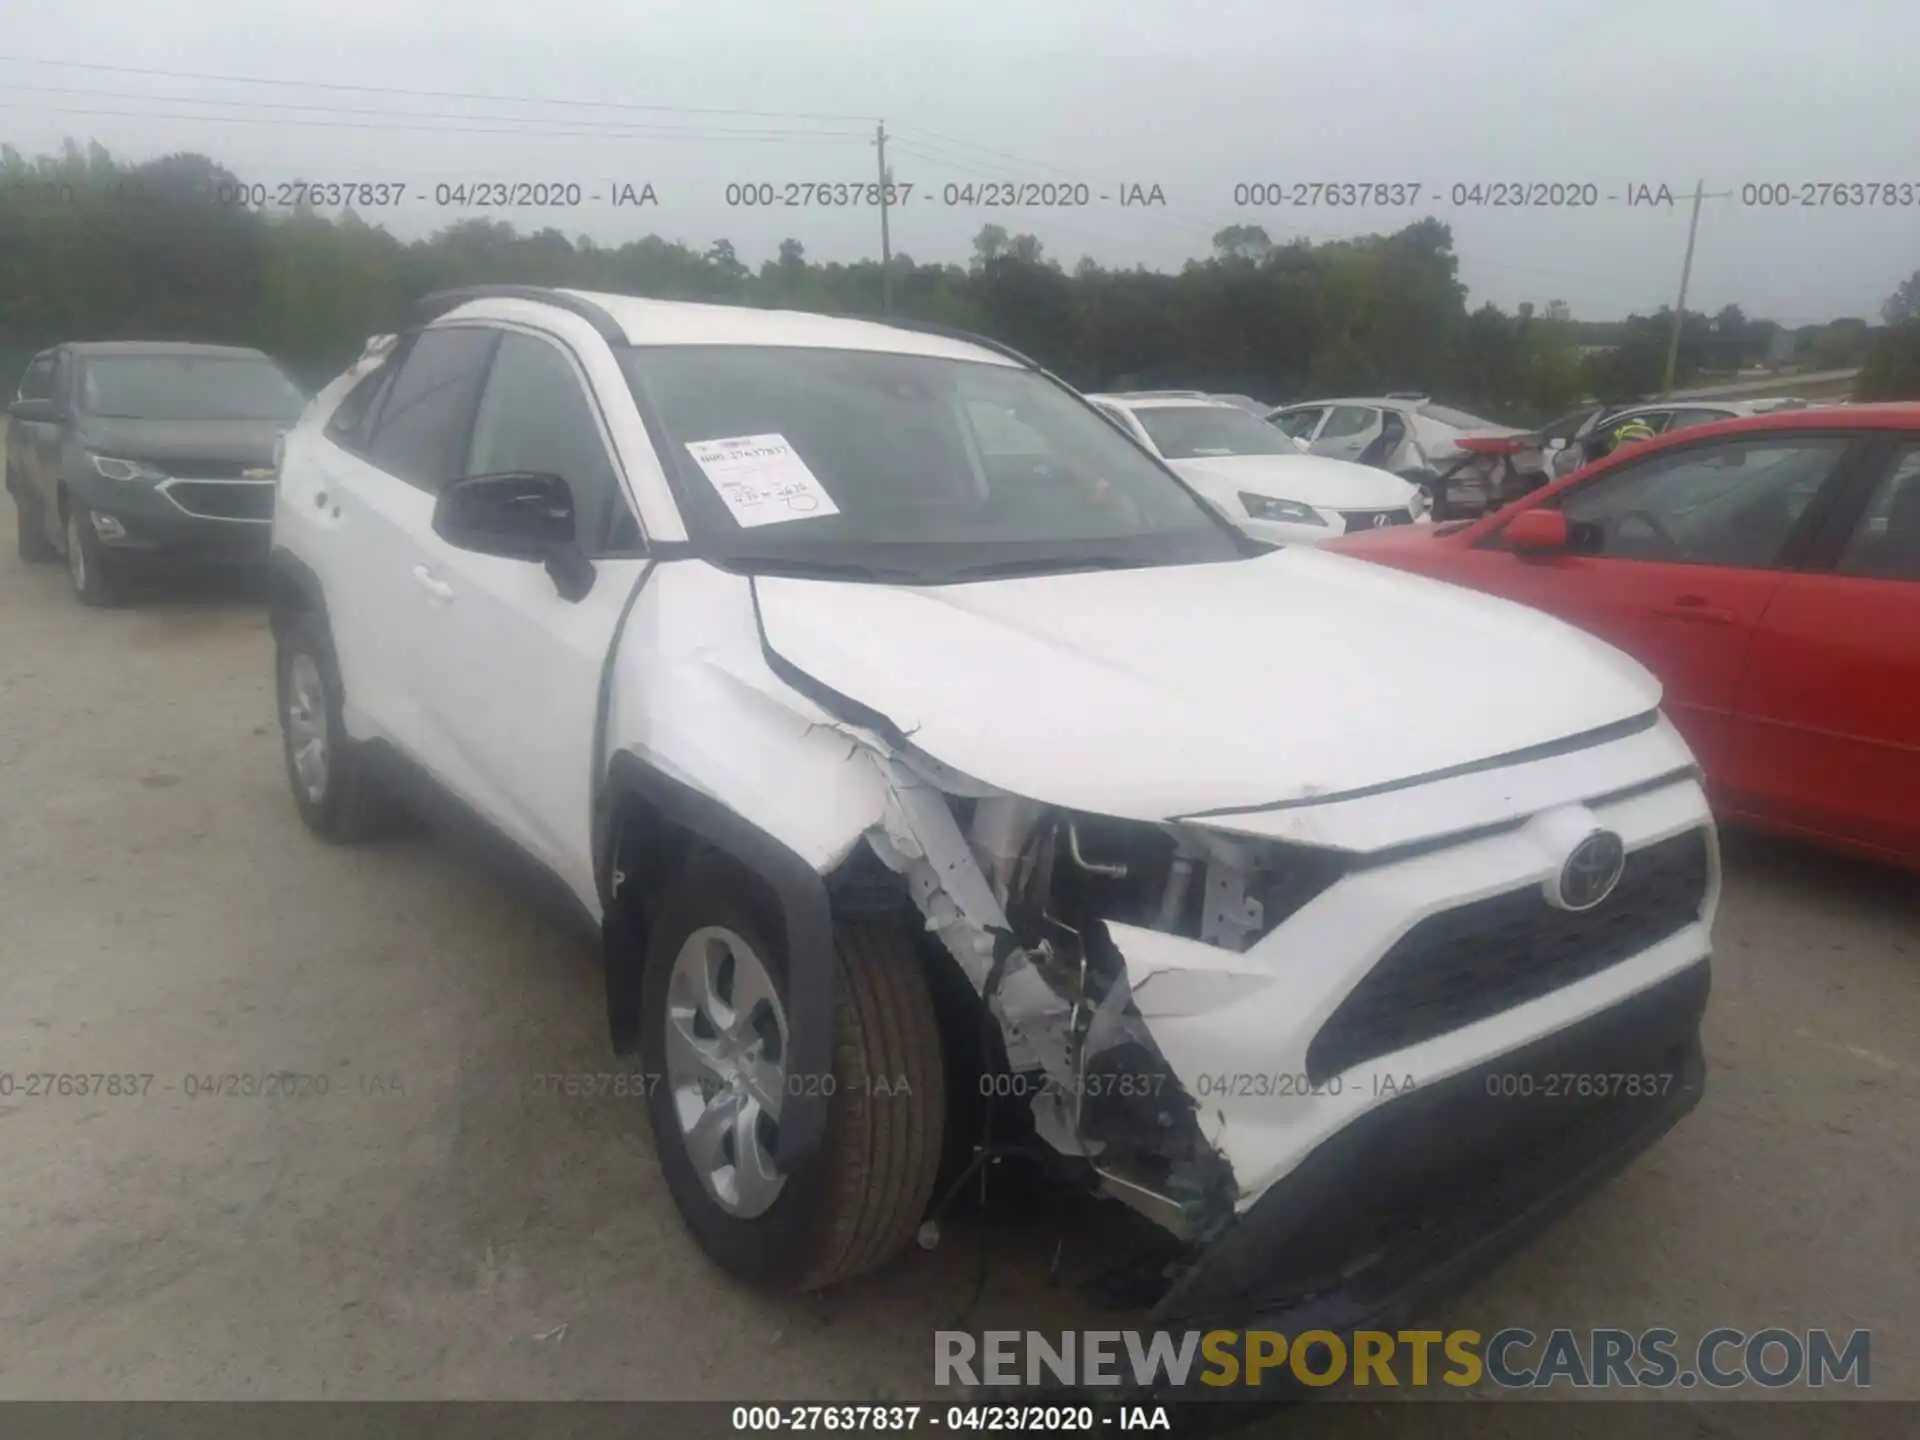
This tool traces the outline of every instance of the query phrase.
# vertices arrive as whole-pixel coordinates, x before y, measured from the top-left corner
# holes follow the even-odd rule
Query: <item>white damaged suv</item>
[[[817,1288],[879,1265],[913,1239],[937,1193],[980,1145],[1023,1147],[1066,1183],[1124,1204],[1148,1243],[1170,1247],[1158,1322],[1348,1326],[1377,1321],[1469,1276],[1654,1141],[1697,1101],[1719,852],[1694,763],[1639,665],[1543,614],[1343,557],[1249,539],[1061,382],[991,341],[865,321],[506,286],[441,294],[319,396],[285,443],[273,529],[273,619],[287,774],[305,823],[335,842],[373,834],[400,792],[450,798],[555,881],[602,938],[611,1043],[643,1074],[665,1179],[694,1238],[719,1265],[768,1288]]]

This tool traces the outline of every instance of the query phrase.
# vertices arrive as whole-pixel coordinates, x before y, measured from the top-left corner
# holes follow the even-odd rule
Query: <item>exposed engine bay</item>
[[[1250,988],[1230,961],[1340,877],[1339,856],[1181,826],[1082,815],[994,791],[917,754],[879,759],[893,792],[885,824],[867,835],[878,858],[905,880],[916,904],[999,1023],[1013,1094],[1030,1102],[1036,1134],[1062,1156],[1085,1162],[1099,1191],[1124,1202],[1179,1239],[1202,1239],[1232,1216],[1239,1187],[1202,1106],[1169,1064],[1148,1025],[1154,1014],[1188,1014],[1234,1003]],[[1171,961],[1148,942],[1156,934],[1188,942]],[[1192,966],[1210,950],[1223,964]]]

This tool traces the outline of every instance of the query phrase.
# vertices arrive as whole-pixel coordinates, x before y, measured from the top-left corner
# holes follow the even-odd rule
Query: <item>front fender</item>
[[[607,825],[636,801],[648,815],[696,836],[760,876],[778,898],[784,922],[789,991],[787,998],[789,1076],[832,1076],[836,973],[833,925],[827,887],[821,874],[795,850],[708,795],[623,751],[612,757],[607,784]],[[787,1171],[817,1152],[823,1137],[831,1081],[795,1085],[784,1101],[776,1162]],[[618,943],[635,939],[620,932],[622,910],[610,906],[607,911],[607,979],[610,1016],[637,1015],[640,968],[614,952]],[[603,835],[597,849],[610,865],[614,836]]]

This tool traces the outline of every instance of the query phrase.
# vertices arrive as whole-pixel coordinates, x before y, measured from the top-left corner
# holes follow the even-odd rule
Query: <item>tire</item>
[[[723,861],[697,860],[661,903],[649,935],[641,998],[641,1058],[651,1082],[648,1107],[663,1173],[681,1215],[702,1249],[722,1269],[764,1290],[819,1290],[880,1266],[909,1244],[924,1216],[941,1161],[946,1102],[941,1037],[923,965],[907,933],[881,923],[836,923],[835,1046],[832,1091],[821,1149],[790,1175],[777,1177],[772,1199],[740,1178],[755,1167],[734,1165],[734,1204],[728,1205],[709,1181],[713,1166],[699,1164],[681,1113],[701,1114],[702,1088],[686,1085],[687,1063],[669,1056],[668,1026],[685,1024],[688,975],[714,943],[735,956],[727,1001],[743,995],[738,945],[758,962],[783,1015],[788,983],[781,916],[751,880]],[[802,1079],[777,1069],[780,1083],[761,1086],[783,1097],[797,1092]],[[758,1126],[762,1154],[771,1154],[778,1133]],[[741,1130],[737,1120],[727,1131],[736,1163]],[[774,1007],[763,1000],[755,1008],[762,1022]],[[764,1022],[757,1036],[762,1055],[768,1050]],[[776,1022],[784,1055],[784,1019]]]
[[[20,560],[31,563],[40,563],[57,560],[60,554],[46,533],[44,515],[40,506],[27,494],[17,492],[14,497],[16,509],[17,551]]]
[[[113,561],[106,556],[93,531],[90,510],[75,502],[68,510],[65,527],[69,578],[76,598],[84,605],[103,609],[117,604],[121,596],[120,577]]]
[[[324,627],[309,615],[299,615],[286,623],[276,648],[276,694],[288,781],[300,816],[311,832],[332,843],[346,844],[372,838],[389,830],[395,813],[392,801],[368,769],[365,753],[348,738],[342,717],[342,689],[336,660]],[[317,766],[310,744],[319,742]]]

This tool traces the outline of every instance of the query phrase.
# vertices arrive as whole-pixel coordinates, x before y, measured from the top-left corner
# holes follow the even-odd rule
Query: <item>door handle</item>
[[[1696,594],[1683,594],[1675,599],[1670,605],[1654,607],[1653,612],[1658,617],[1679,620],[1720,625],[1732,625],[1738,619],[1732,611],[1710,605],[1704,596]]]
[[[419,585],[435,600],[449,603],[456,596],[453,587],[435,576],[428,566],[423,564],[414,566],[412,572]]]

